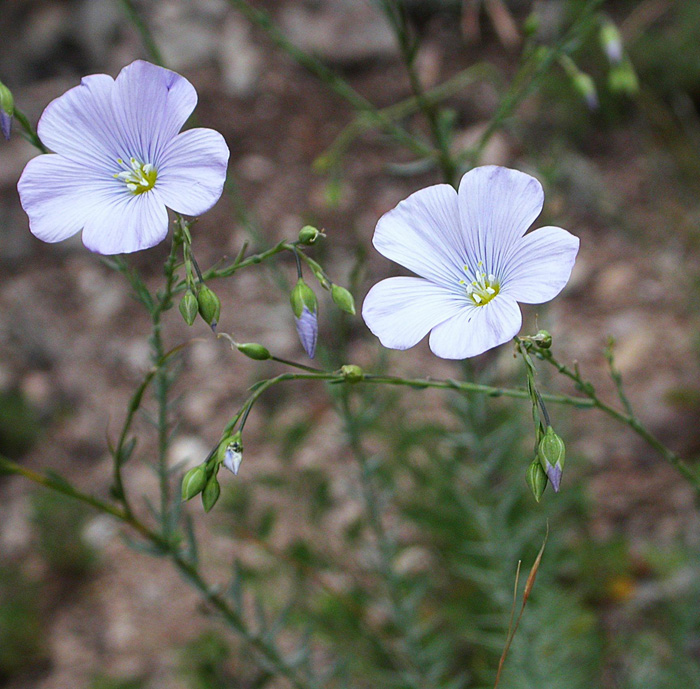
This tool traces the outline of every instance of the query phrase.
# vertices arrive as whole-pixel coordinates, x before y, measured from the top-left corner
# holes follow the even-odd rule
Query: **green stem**
[[[155,63],[161,66],[165,66],[164,59],[151,31],[133,2],[133,0],[121,0],[121,3],[127,16],[138,32],[149,56]]]
[[[44,145],[35,129],[31,124],[26,115],[21,111],[15,107],[13,115],[14,117],[20,124],[24,130],[26,139],[36,148],[42,153],[49,153],[49,150]]]

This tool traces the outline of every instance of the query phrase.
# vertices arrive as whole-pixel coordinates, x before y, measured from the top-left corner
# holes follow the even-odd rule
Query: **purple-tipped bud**
[[[540,442],[538,449],[538,457],[540,462],[550,481],[555,492],[559,491],[565,458],[565,446],[563,440],[556,434],[551,426],[548,426],[544,436]]]
[[[222,440],[217,451],[217,461],[222,464],[235,475],[237,475],[242,459],[242,455],[243,449],[241,432],[239,431],[233,435]]]
[[[4,137],[8,140],[10,139],[12,119],[14,112],[14,102],[12,92],[0,81],[0,128]]]
[[[623,58],[623,46],[621,37],[619,31],[614,23],[610,22],[605,22],[600,29],[600,39],[603,49],[611,64],[615,65],[620,63]]]
[[[304,349],[309,357],[309,358],[314,359],[318,332],[318,322],[317,313],[311,311],[304,305],[300,316],[295,318],[295,323],[298,335]]]

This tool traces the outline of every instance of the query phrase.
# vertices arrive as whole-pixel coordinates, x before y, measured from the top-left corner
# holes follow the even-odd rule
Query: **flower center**
[[[483,306],[496,297],[500,290],[500,286],[496,277],[483,271],[483,264],[480,260],[475,271],[470,271],[469,266],[464,266],[464,270],[467,275],[468,280],[460,280],[458,284],[465,285],[467,295],[474,305],[479,306]]]
[[[127,169],[113,175],[115,178],[120,180],[125,183],[127,188],[132,194],[137,195],[150,191],[155,185],[157,178],[157,169],[150,163],[142,163],[132,157],[130,160],[130,167],[126,165],[122,159],[117,159],[118,163]]]

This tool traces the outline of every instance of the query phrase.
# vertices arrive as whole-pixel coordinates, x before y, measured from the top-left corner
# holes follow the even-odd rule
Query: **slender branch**
[[[155,63],[161,66],[166,66],[161,52],[150,29],[132,0],[121,0],[121,3],[127,16],[138,32],[149,56]]]

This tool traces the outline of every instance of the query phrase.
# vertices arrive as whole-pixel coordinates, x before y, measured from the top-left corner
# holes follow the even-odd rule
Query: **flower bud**
[[[298,240],[300,244],[309,245],[315,243],[319,236],[323,236],[322,232],[315,228],[309,225],[307,225],[301,229],[298,236]]]
[[[220,486],[217,479],[216,474],[213,474],[208,481],[202,492],[202,503],[206,512],[210,512],[218,500],[220,495]]]
[[[540,462],[550,481],[555,492],[559,491],[560,484],[565,460],[565,446],[563,440],[556,434],[551,426],[548,426],[544,436],[541,440],[538,449],[538,457]]]
[[[611,64],[615,65],[621,63],[623,56],[623,49],[622,38],[616,25],[610,21],[605,21],[601,27],[599,37],[602,46]]]
[[[197,298],[198,302],[198,310],[203,319],[214,329],[215,329],[219,319],[221,306],[218,296],[209,288],[204,284],[199,287]]]
[[[11,132],[12,119],[14,112],[14,102],[12,92],[0,81],[0,128],[5,138],[9,140]]]
[[[236,346],[239,351],[248,357],[255,360],[266,360],[271,358],[272,356],[268,349],[262,345],[257,343],[237,343]]]
[[[318,332],[317,301],[315,294],[300,277],[290,296],[291,305],[294,313],[297,332],[301,342],[309,358],[314,358]]]
[[[526,480],[537,502],[539,503],[546,487],[548,480],[547,475],[543,469],[538,458],[535,458],[528,468],[526,474]]]
[[[241,433],[239,431],[232,435],[223,439],[220,444],[217,451],[217,461],[231,471],[235,475],[237,475],[242,459],[242,454],[243,450]]]
[[[533,338],[534,343],[541,349],[548,349],[551,347],[553,339],[551,334],[545,330],[539,330]]]
[[[207,477],[205,465],[199,465],[188,471],[183,478],[182,483],[182,500],[185,501],[189,500],[198,494],[204,489],[207,482]]]
[[[583,98],[591,111],[596,111],[599,107],[599,102],[596,88],[592,78],[586,73],[579,71],[572,79],[573,86]]]
[[[339,285],[333,284],[331,288],[331,296],[335,304],[342,310],[351,315],[355,315],[356,311],[355,306],[354,299],[351,293],[343,287]]]
[[[199,308],[199,306],[197,298],[191,290],[188,290],[182,298],[179,305],[179,310],[187,325],[192,326],[196,318]]]
[[[639,90],[639,84],[637,76],[631,63],[627,58],[624,61],[612,67],[608,77],[608,85],[611,92],[617,93],[621,93],[628,96],[634,96]]]
[[[361,382],[364,378],[364,372],[359,366],[355,365],[343,365],[340,370],[345,380],[351,383]]]

